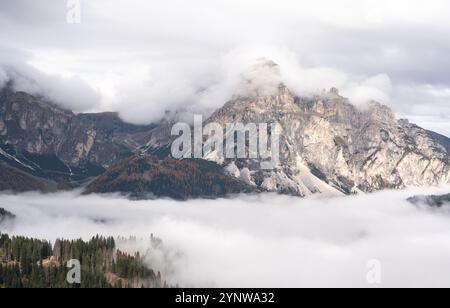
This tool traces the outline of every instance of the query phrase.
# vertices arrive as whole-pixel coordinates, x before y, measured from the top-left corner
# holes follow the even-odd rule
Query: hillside
[[[162,279],[161,273],[157,273],[146,265],[140,253],[130,254],[118,250],[114,238],[94,237],[89,241],[76,240],[72,241],[66,240],[57,240],[53,247],[49,241],[20,237],[10,237],[6,234],[0,234],[0,288],[114,288],[156,288],[169,287]],[[67,263],[71,259],[83,260],[81,271],[81,284],[69,284],[66,278],[69,270]]]
[[[48,191],[56,190],[59,188],[57,183],[38,178],[23,172],[14,168],[10,167],[3,163],[0,163],[0,191],[12,191],[16,192],[37,191],[45,192]]]
[[[94,193],[109,193],[120,192],[135,198],[143,198],[168,197],[180,200],[203,197],[207,198],[212,197],[223,197],[230,194],[245,193],[255,191],[250,186],[239,180],[225,173],[221,167],[211,162],[200,160],[176,160],[168,157],[163,159],[148,155],[137,155],[113,166],[102,175],[89,184],[85,190],[85,194]]]

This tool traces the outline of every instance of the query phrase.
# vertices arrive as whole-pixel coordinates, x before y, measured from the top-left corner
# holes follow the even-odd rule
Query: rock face
[[[107,172],[96,179],[86,187],[85,193],[110,193],[119,192],[132,196],[130,197],[141,199],[159,197],[168,197],[179,200],[183,200],[191,198],[211,198],[223,197],[229,194],[246,193],[253,191],[254,189],[242,182],[226,174],[221,167],[214,163],[202,160],[175,160],[170,158],[160,159],[153,156],[145,155],[137,155],[111,167]]]
[[[66,188],[75,187],[87,179],[98,175],[104,172],[105,169],[89,162],[84,163],[78,167],[71,167],[58,158],[55,154],[35,154],[24,151],[19,152],[19,151],[15,146],[9,145],[0,145],[0,161],[6,164],[17,172],[21,172],[39,179],[54,182],[58,184],[60,188]],[[16,183],[11,182],[11,185],[15,185]]]
[[[371,192],[387,188],[399,189],[409,186],[432,186],[450,182],[449,151],[427,131],[404,120],[397,120],[389,108],[373,101],[363,109],[358,109],[338,93],[336,89],[311,97],[299,97],[290,92],[286,86],[280,84],[276,94],[268,96],[240,96],[236,97],[215,113],[207,122],[217,122],[223,126],[227,123],[271,123],[278,122],[282,127],[282,134],[280,142],[280,164],[272,171],[260,171],[258,161],[237,159],[222,161],[216,159],[215,153],[207,153],[207,157],[220,163],[235,176],[242,178],[250,184],[263,190],[283,192],[303,196],[314,193],[349,194],[360,191]]]
[[[408,201],[415,205],[427,205],[431,207],[441,208],[442,207],[448,205],[450,205],[450,194],[446,194],[448,195],[434,196],[417,196],[409,198]]]
[[[157,146],[167,124],[161,125],[138,126],[125,123],[114,113],[84,114],[75,114],[57,107],[52,104],[41,99],[22,92],[14,92],[9,84],[0,91],[0,161],[5,163],[21,174],[27,174],[55,182],[56,186],[66,188],[77,187],[88,179],[102,174],[110,165],[134,155],[140,148],[150,141],[153,146]],[[12,179],[8,181],[4,176],[3,189],[18,188],[24,186]],[[25,185],[29,187],[41,190],[37,185]],[[25,183],[31,184],[31,180]]]
[[[66,164],[71,167],[81,167],[87,163],[95,164],[103,167],[107,167],[120,160],[133,155],[134,151],[147,140],[154,126],[139,126],[123,123],[116,113],[84,114],[76,115],[69,111],[63,110],[43,100],[21,92],[15,92],[7,87],[0,92],[0,143],[15,147],[18,153],[25,151],[32,154],[47,155],[55,155]]]
[[[431,131],[427,131],[431,138],[432,138],[442,145],[447,151],[449,154],[450,152],[450,138],[447,137],[437,133]]]

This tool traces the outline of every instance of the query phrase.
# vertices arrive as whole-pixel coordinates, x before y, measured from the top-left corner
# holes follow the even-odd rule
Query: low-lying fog
[[[450,187],[422,190],[390,191],[374,194],[330,199],[310,198],[304,199],[268,194],[256,196],[242,196],[231,199],[178,202],[168,200],[146,201],[132,201],[116,196],[79,196],[76,192],[44,195],[33,193],[19,195],[5,194],[0,195],[0,206],[14,213],[17,217],[13,225],[3,226],[1,231],[11,234],[54,240],[59,237],[89,239],[92,235],[133,236],[149,238],[152,233],[163,240],[163,249],[153,252],[148,258],[154,268],[161,270],[169,281],[183,286],[206,287],[310,287],[314,286],[361,287],[380,286],[369,284],[367,278],[369,260],[378,260],[381,265],[381,287],[450,286],[450,214],[441,211],[418,208],[408,203],[405,199],[415,194],[441,194],[450,192]],[[147,241],[143,242],[135,248],[144,249]]]

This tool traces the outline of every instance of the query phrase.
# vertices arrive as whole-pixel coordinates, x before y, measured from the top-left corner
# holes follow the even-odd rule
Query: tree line
[[[142,256],[138,253],[131,255],[117,249],[115,239],[111,237],[94,236],[90,241],[76,240],[57,240],[53,246],[49,241],[20,237],[10,237],[6,234],[0,234],[0,287],[9,288],[70,288],[74,287],[89,288],[114,288],[148,287],[159,288],[169,286],[162,279],[161,273],[157,273],[146,265]],[[67,262],[72,259],[78,259],[81,264],[81,285],[70,285],[66,279],[68,271]]]

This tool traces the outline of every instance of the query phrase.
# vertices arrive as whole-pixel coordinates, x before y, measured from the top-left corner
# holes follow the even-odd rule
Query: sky
[[[134,123],[143,124],[159,120],[167,110],[189,109],[196,112],[207,112],[223,105],[236,91],[239,79],[256,60],[264,56],[280,64],[283,80],[292,90],[301,95],[336,86],[357,105],[373,98],[392,107],[399,117],[406,117],[422,126],[450,136],[450,39],[450,3],[446,0],[319,0],[315,1],[293,0],[192,0],[188,2],[181,0],[154,1],[144,0],[39,0],[0,0],[0,85],[13,77],[17,88],[46,96],[62,106],[78,112],[105,111],[118,111],[124,120]],[[80,23],[70,23],[72,14],[80,3]]]
[[[57,238],[88,240],[95,235],[122,237],[136,236],[137,243],[119,243],[119,248],[131,253],[140,251],[151,268],[160,271],[169,283],[187,287],[364,287],[449,287],[450,247],[450,212],[448,207],[433,210],[424,206],[414,206],[405,199],[418,194],[443,194],[449,191],[449,186],[431,189],[412,189],[401,191],[388,191],[367,195],[349,196],[331,199],[315,197],[301,198],[271,194],[240,196],[232,199],[177,201],[170,200],[132,201],[112,195],[80,196],[76,191],[41,195],[37,193],[0,195],[0,206],[17,215],[15,220],[0,226],[0,232],[50,240],[54,243]],[[162,239],[163,246],[148,251],[150,234]]]

